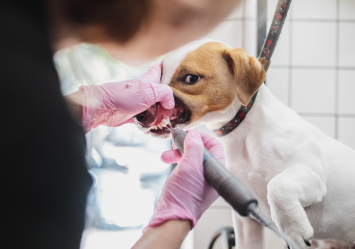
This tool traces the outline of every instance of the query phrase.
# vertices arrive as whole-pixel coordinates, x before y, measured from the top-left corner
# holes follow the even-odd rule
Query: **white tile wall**
[[[271,67],[268,71],[267,75],[267,79],[266,81],[269,88],[273,93],[277,99],[278,98],[282,103],[288,105],[289,95],[289,69],[287,68],[275,68]]]
[[[340,23],[339,32],[339,65],[345,67],[355,67],[355,22],[353,23]]]
[[[337,0],[295,0],[297,1],[292,1],[293,9],[293,18],[298,19],[328,19],[335,20],[336,18],[336,5]]]
[[[257,33],[257,25],[256,20],[247,20],[245,21],[244,22],[244,35],[242,44],[241,44],[244,50],[248,52],[251,55],[256,57],[257,55],[256,45],[257,43],[257,38],[255,34]]]
[[[339,140],[342,142],[355,149],[355,117],[340,117],[338,127],[339,125]]]
[[[329,136],[333,138],[335,138],[335,129],[336,121],[335,117],[312,117],[306,116],[303,118],[317,127],[322,131]]]
[[[238,47],[242,46],[242,33],[243,35],[242,28],[242,21],[240,20],[231,20],[223,22],[219,25],[211,32],[201,39],[213,39],[218,40],[224,42],[230,46],[233,47]]]
[[[292,44],[291,48],[292,54],[292,65],[303,66],[335,66],[336,62],[336,23],[305,22],[292,22]]]
[[[355,131],[348,129],[355,115],[355,97],[353,97],[355,89],[355,0],[298,0],[292,2],[288,19],[289,25],[284,27],[284,31],[287,35],[284,40],[285,45],[281,39],[276,49],[268,74],[267,83],[278,99],[288,104],[308,120],[330,136],[341,140],[354,147]],[[268,0],[268,19],[271,20],[277,0]],[[276,76],[281,75],[285,78],[287,73],[289,76],[288,83]]]
[[[340,0],[340,9],[339,18],[342,20],[355,20],[355,11],[354,13],[355,5],[355,1],[353,0]]]
[[[243,16],[246,18],[251,18],[255,19],[257,14],[257,0],[246,0],[248,1],[244,1],[245,7]]]
[[[294,69],[292,72],[292,94],[291,107],[295,110],[300,113],[335,113],[335,94],[334,96],[335,88],[335,70],[320,70],[298,69]]]
[[[339,101],[338,108],[338,112],[341,114],[355,114],[355,70],[340,70],[339,73],[339,80],[338,101]]]

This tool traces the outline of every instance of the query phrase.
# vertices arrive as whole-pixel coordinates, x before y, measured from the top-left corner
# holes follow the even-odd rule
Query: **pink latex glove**
[[[172,172],[166,182],[161,196],[156,206],[154,217],[148,226],[156,226],[173,219],[190,219],[193,228],[200,217],[213,202],[219,197],[218,193],[204,180],[203,165],[203,151],[204,147],[208,149],[212,155],[225,166],[225,159],[223,146],[217,139],[195,130],[190,130],[185,138],[184,147],[185,154],[182,157],[177,149],[171,150],[163,153],[161,159],[167,163],[175,163],[180,161],[178,165]]]
[[[100,125],[105,125],[111,127],[116,127],[126,123],[133,122],[133,117],[138,114],[144,111],[157,102],[160,102],[165,109],[172,109],[175,105],[172,89],[166,85],[160,84],[161,70],[161,62],[155,64],[149,68],[148,72],[141,76],[125,81],[105,84],[97,86],[81,86],[79,89],[84,91],[82,102],[83,110],[83,115],[82,122],[86,132]]]

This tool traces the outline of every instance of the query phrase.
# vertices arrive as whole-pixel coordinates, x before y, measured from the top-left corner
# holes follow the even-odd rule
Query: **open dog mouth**
[[[170,136],[170,132],[166,125],[170,123],[172,127],[175,127],[176,125],[185,123],[191,120],[191,112],[187,106],[178,98],[174,96],[175,100],[175,107],[169,111],[161,106],[159,102],[153,105],[147,110],[135,116],[135,120],[138,127],[142,131],[147,134],[151,134],[154,136],[166,138]]]

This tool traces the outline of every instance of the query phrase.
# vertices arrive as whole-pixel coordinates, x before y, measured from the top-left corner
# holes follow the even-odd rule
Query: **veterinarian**
[[[6,230],[1,243],[11,248],[47,248],[70,249],[79,248],[84,224],[84,214],[87,193],[92,183],[85,166],[85,141],[84,130],[75,119],[82,123],[86,132],[99,125],[118,126],[130,122],[132,117],[158,101],[166,108],[175,107],[172,91],[169,87],[159,84],[161,69],[159,64],[155,65],[143,76],[121,83],[106,84],[96,87],[82,87],[78,92],[66,97],[68,104],[61,95],[59,81],[52,57],[56,51],[84,42],[100,45],[114,57],[129,64],[142,63],[174,49],[207,33],[228,15],[239,1],[235,0],[212,1],[206,0],[193,1],[185,0],[108,0],[101,1],[75,0],[15,0],[2,2],[0,13],[1,44],[0,49],[1,114],[2,170],[2,225]],[[178,248],[185,236],[212,202],[217,198],[217,194],[205,184],[202,169],[202,147],[206,147],[220,160],[224,162],[223,150],[218,141],[193,130],[185,140],[186,152],[183,158],[175,150],[163,153],[162,158],[166,163],[179,162],[179,165],[169,178],[156,208],[156,215],[134,248]]]

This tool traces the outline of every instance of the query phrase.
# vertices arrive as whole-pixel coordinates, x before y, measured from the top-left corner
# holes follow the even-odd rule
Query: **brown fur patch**
[[[251,97],[262,83],[265,77],[265,73],[259,62],[255,58],[250,56],[243,50],[239,48],[235,49],[231,49],[219,42],[209,42],[202,45],[197,49],[187,54],[185,58],[176,70],[169,84],[172,88],[175,95],[179,97],[191,110],[192,114],[190,122],[194,122],[209,112],[225,110],[232,102],[237,95],[242,104],[246,105]],[[185,83],[185,79],[189,74],[200,75],[200,80],[194,84],[189,84]]]
[[[232,49],[225,50],[224,56],[233,71],[235,79],[237,94],[239,100],[242,104],[246,106],[249,102],[251,98],[254,94],[259,88],[265,79],[266,75],[263,67],[259,61],[254,57],[251,56],[245,51],[241,48],[236,48]]]

